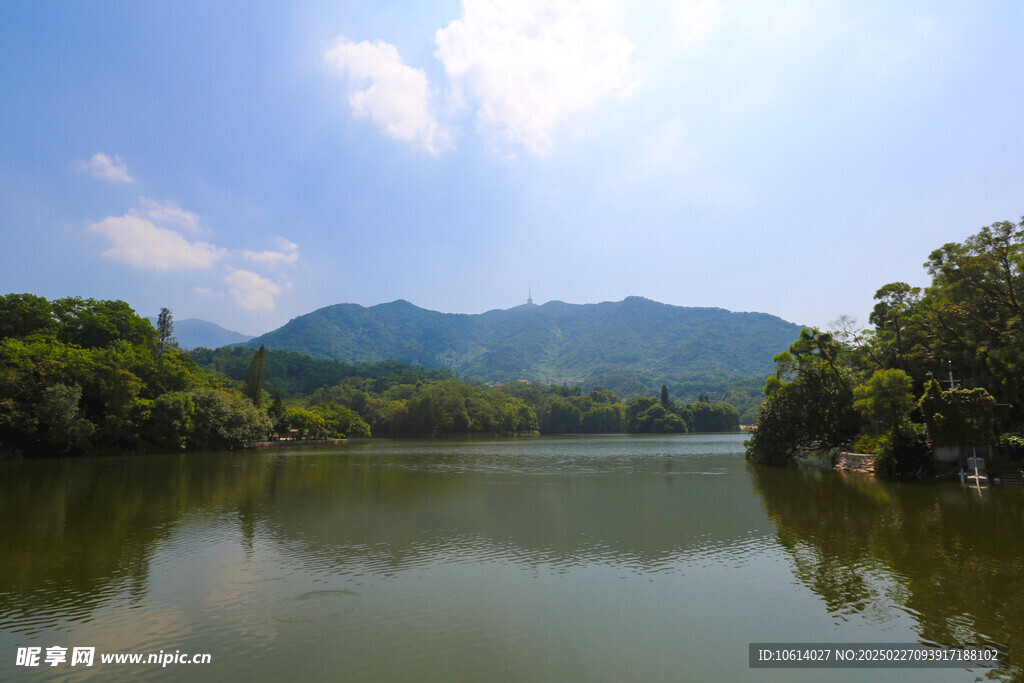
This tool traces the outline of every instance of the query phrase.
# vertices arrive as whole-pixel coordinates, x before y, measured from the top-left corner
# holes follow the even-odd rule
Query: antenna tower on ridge
[[[532,284],[528,284],[528,294],[527,305],[531,305],[533,304],[532,295]]]

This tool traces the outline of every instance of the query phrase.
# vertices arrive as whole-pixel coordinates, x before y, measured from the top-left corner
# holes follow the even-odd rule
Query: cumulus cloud
[[[341,38],[325,56],[327,64],[348,76],[350,86],[349,103],[356,118],[368,118],[394,138],[418,144],[431,153],[436,153],[445,138],[431,109],[430,103],[432,91],[425,72],[405,64],[394,45],[381,41],[364,41],[357,43]]]
[[[514,144],[520,144],[539,154],[552,148],[555,131],[576,115],[594,108],[607,99],[628,94],[634,82],[631,62],[632,44],[612,30],[614,15],[611,4],[597,0],[580,2],[573,0],[463,0],[463,16],[436,33],[437,57],[443,63],[455,98],[474,108],[479,128]]]
[[[135,179],[128,173],[126,163],[116,154],[113,158],[102,152],[98,152],[91,157],[89,161],[77,161],[77,168],[95,178],[115,183],[135,183]]]
[[[283,265],[290,265],[296,263],[298,259],[298,245],[282,238],[278,238],[279,251],[274,251],[270,250],[259,252],[247,250],[242,251],[243,258],[261,265],[273,267]]]
[[[111,248],[101,253],[103,257],[129,264],[135,267],[165,271],[183,269],[208,269],[225,256],[226,250],[204,242],[190,242],[179,233],[169,229],[159,227],[149,220],[141,216],[128,214],[120,217],[110,217],[89,226],[91,230],[107,237],[112,244]]]
[[[231,269],[225,280],[229,288],[229,292],[233,299],[241,308],[251,311],[270,311],[275,309],[275,297],[282,292],[281,286],[271,280],[250,271],[238,269]]]
[[[192,241],[173,227],[191,231],[206,230],[198,215],[171,201],[158,201],[140,197],[136,206],[123,216],[111,216],[88,226],[91,231],[105,236],[111,243],[110,248],[102,252],[102,257],[140,268],[161,271],[211,268],[222,262],[228,273],[224,279],[231,297],[238,306],[249,311],[274,311],[276,296],[292,287],[290,283],[276,282],[248,270],[234,268],[231,263],[242,259],[264,267],[275,267],[298,262],[298,245],[283,238],[276,238],[277,250],[256,251],[246,250],[230,250],[201,241]],[[191,291],[196,295],[222,297],[226,295],[202,286],[192,286]]]
[[[171,200],[162,202],[139,196],[136,207],[129,212],[133,215],[145,218],[158,225],[165,227],[180,228],[192,233],[198,233],[204,231],[198,215],[183,208]]]

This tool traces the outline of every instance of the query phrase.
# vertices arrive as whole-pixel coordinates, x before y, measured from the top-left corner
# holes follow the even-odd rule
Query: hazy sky
[[[891,281],[928,282],[921,264],[942,243],[962,240],[986,224],[1024,216],[1024,4],[1017,2],[721,2],[476,0],[428,2],[5,2],[0,5],[0,291],[125,300],[145,316],[169,306],[178,318],[200,317],[254,335],[322,306],[345,301],[370,305],[403,298],[428,309],[471,313],[519,305],[532,285],[534,301],[600,302],[638,295],[671,304],[769,312],[796,323],[822,325],[844,313],[866,320],[876,288]]]

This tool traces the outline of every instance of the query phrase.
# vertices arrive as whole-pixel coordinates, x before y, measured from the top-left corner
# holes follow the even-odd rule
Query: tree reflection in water
[[[842,620],[854,615],[881,622],[889,619],[893,610],[900,610],[915,619],[921,642],[936,644],[972,643],[1008,646],[1010,657],[1024,650],[1024,489],[1007,487],[978,492],[952,484],[912,484],[880,482],[870,478],[826,472],[751,466],[753,481],[768,514],[777,527],[777,541],[791,557],[797,578],[823,599],[831,614]],[[1024,670],[1011,660],[1011,670],[989,674],[1019,678]]]

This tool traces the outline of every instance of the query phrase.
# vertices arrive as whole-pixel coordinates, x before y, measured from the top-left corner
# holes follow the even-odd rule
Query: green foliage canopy
[[[264,418],[238,404],[241,397],[224,379],[205,373],[171,346],[160,355],[157,333],[148,320],[137,316],[125,302],[75,298],[51,301],[29,294],[9,294],[0,299],[0,452],[32,456],[188,448],[233,448],[265,437],[270,432]]]
[[[777,373],[765,387],[766,399],[760,409],[752,438],[747,443],[747,459],[766,464],[785,464],[799,451],[836,448],[852,441],[859,430],[860,418],[854,408],[853,388],[855,376],[842,362],[848,350],[829,334],[806,328],[789,349],[776,357]]]
[[[867,383],[856,388],[854,393],[855,399],[854,406],[866,419],[873,433],[878,434],[897,429],[905,415],[917,404],[912,393],[913,383],[909,375],[901,369],[893,368],[876,370]]]

